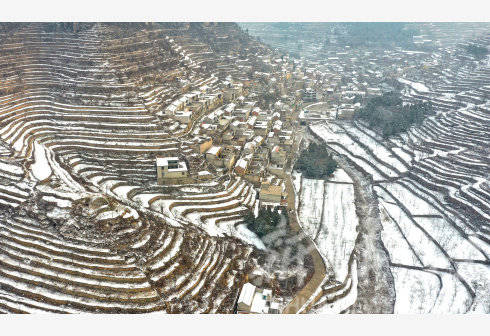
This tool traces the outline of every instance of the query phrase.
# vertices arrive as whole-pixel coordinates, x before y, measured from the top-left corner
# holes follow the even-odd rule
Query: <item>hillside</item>
[[[199,138],[189,133],[190,127],[160,114],[184,93],[207,86],[212,93],[226,76],[240,77],[244,71],[237,66],[238,60],[267,51],[262,46],[251,40],[234,24],[118,24],[77,24],[1,24],[0,29],[0,225],[0,312],[101,312],[116,313],[151,312],[231,312],[239,288],[252,264],[250,257],[253,247],[234,237],[224,225],[255,201],[252,188],[242,180],[219,175],[206,182],[198,180],[197,173],[208,168],[202,157],[193,151]],[[165,187],[156,184],[155,156],[178,156],[187,153],[187,163],[195,173],[194,182],[186,186]],[[210,229],[201,229],[196,221],[209,222]],[[218,203],[226,204],[223,212],[210,205]]]

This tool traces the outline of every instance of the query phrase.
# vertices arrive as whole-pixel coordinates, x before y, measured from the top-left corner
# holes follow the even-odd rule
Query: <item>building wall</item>
[[[168,178],[158,179],[157,181],[159,185],[177,185],[186,184],[195,183],[195,180],[192,178],[188,176],[182,176],[184,177],[176,178]]]
[[[271,161],[274,163],[278,164],[282,164],[284,163],[286,159],[286,155],[285,151],[280,151],[278,152],[272,152],[271,155]]]
[[[259,199],[266,202],[275,202],[280,203],[281,201],[281,195],[270,194],[268,193],[263,193],[261,192],[259,196]]]
[[[157,179],[160,180],[163,178],[162,169],[162,167],[158,166],[157,167]]]
[[[268,166],[267,170],[271,173],[278,176],[285,179],[286,175],[284,171],[284,168],[280,168],[269,166]]]
[[[235,166],[235,171],[237,174],[242,176],[246,174],[247,170],[239,166],[237,166],[236,168]]]
[[[211,147],[213,143],[212,139],[209,139],[209,140],[199,145],[199,150],[201,154],[207,151]]]
[[[250,306],[245,304],[246,303],[238,303],[237,307],[237,311],[240,313],[250,313],[251,306],[250,308]]]
[[[188,171],[175,171],[170,172],[163,167],[157,166],[157,183],[160,184],[170,184],[174,183],[174,184],[183,179],[186,180],[188,177]]]
[[[164,171],[163,174],[163,178],[169,178],[167,179],[176,178],[186,177],[188,174],[188,172],[186,171],[174,171],[168,172],[170,171]]]

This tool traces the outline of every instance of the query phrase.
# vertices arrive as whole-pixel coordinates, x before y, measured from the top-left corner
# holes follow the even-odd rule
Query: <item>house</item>
[[[174,113],[174,119],[180,121],[181,123],[188,124],[191,120],[192,115],[192,111],[179,111]]]
[[[227,129],[230,124],[232,120],[232,119],[228,117],[226,118],[221,118],[218,123],[218,125],[219,129],[223,130]]]
[[[238,130],[243,129],[243,128],[245,124],[244,122],[241,122],[237,120],[235,120],[231,123],[230,127],[233,131],[237,131]]]
[[[250,283],[245,283],[242,288],[237,304],[237,312],[240,313],[250,313],[253,301],[255,294],[256,287]]]
[[[264,137],[260,136],[261,135],[256,135],[258,136],[255,136],[253,140],[255,147],[258,147],[262,145],[264,141]]]
[[[234,110],[236,106],[236,104],[232,103],[231,103],[227,105],[224,110],[227,115],[231,115],[231,114]]]
[[[206,155],[206,160],[214,164],[218,163],[218,161],[220,161],[222,149],[222,147],[218,146],[211,146],[207,151],[205,157]]]
[[[282,199],[282,186],[272,185],[271,184],[266,182],[267,183],[262,183],[261,188],[259,194],[259,199],[264,202],[279,203],[281,203]]]
[[[156,159],[157,173],[157,180],[158,184],[164,184],[167,182],[171,182],[171,180],[181,179],[188,176],[188,171],[186,163],[182,161],[177,157],[159,157]]]
[[[243,176],[247,173],[250,163],[251,159],[251,155],[245,157],[243,157],[239,159],[236,163],[235,167],[235,171],[238,175]]]
[[[257,117],[255,116],[250,117],[247,121],[247,126],[249,129],[253,129],[255,124],[257,120]]]
[[[218,115],[217,117],[216,111],[214,111],[210,113],[204,118],[204,122],[209,123],[213,123],[217,121],[218,119]]]
[[[268,124],[267,121],[260,121],[256,122],[253,128],[254,133],[258,135],[265,136],[266,136],[269,130]]]
[[[287,153],[284,149],[277,145],[273,147],[271,151],[271,162],[278,165],[284,165],[285,161],[286,161]]]
[[[228,101],[227,102],[235,100],[237,98],[238,92],[233,88],[231,88],[228,86],[224,88],[223,93],[223,97],[224,101]]]
[[[261,111],[260,107],[254,107],[252,110],[251,114],[254,116],[258,116],[259,115]]]
[[[274,133],[279,134],[282,128],[283,123],[282,122],[281,120],[278,120],[274,121],[273,125],[272,130]]]
[[[249,117],[251,109],[249,108],[242,108],[240,109],[235,109],[233,113],[236,118],[240,121],[246,121]]]
[[[196,148],[199,152],[201,154],[205,153],[208,149],[210,149],[213,144],[213,139],[211,138],[202,138],[195,141],[197,142],[196,146],[198,147]]]
[[[269,313],[272,314],[280,314],[280,302],[274,301],[270,303]]]
[[[268,112],[264,111],[261,111],[256,115],[257,119],[257,121],[266,121],[266,122],[273,118],[271,117]]]
[[[268,148],[272,148],[277,145],[280,144],[280,140],[278,136],[273,132],[269,132],[267,136],[267,141],[266,143]]]
[[[237,314],[256,314],[279,313],[279,303],[277,302],[274,306],[275,311],[271,312],[270,308],[274,302],[272,295],[272,291],[269,289],[261,289],[257,287],[250,283],[245,283],[242,289],[239,297],[237,303]]]
[[[252,141],[245,143],[244,147],[243,145],[243,150],[245,154],[250,154],[254,152],[255,150],[256,144]]]
[[[303,100],[308,101],[316,101],[317,99],[317,95],[315,90],[311,88],[306,88],[303,93]]]

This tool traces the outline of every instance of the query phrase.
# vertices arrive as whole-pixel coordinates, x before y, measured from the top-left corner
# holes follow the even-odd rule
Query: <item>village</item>
[[[433,49],[445,42],[447,31],[437,31],[435,35],[417,35],[410,41],[412,48],[357,48],[355,54],[348,45],[342,51],[333,33],[328,48],[305,41],[299,41],[310,47],[302,51],[305,57],[293,58],[276,51],[239,64],[243,73],[229,73],[225,79],[184,94],[167,107],[162,117],[168,117],[183,124],[189,132],[189,141],[195,144],[193,150],[179,157],[157,158],[158,183],[164,185],[180,184],[209,179],[218,176],[233,175],[244,179],[256,189],[257,200],[254,211],[257,216],[257,208],[285,208],[296,196],[289,195],[286,186],[292,179],[291,175],[305,129],[310,125],[321,125],[352,120],[357,112],[371,99],[396,91],[401,92],[410,101],[416,102],[423,95],[429,95],[429,87],[456,68],[441,69],[441,64],[447,64],[451,53],[458,45],[432,53]],[[274,295],[270,289],[257,287],[250,283],[244,283],[236,304],[236,313],[277,313],[284,308],[283,299]],[[445,100],[434,100],[434,104],[445,107]],[[289,204],[290,208],[295,208],[295,204]],[[477,98],[473,103],[481,103]],[[431,28],[422,26],[422,30]]]
[[[382,66],[369,52],[358,59],[334,57],[328,59],[328,66],[320,66],[311,61],[291,59],[287,56],[272,55],[259,57],[251,64],[243,64],[244,70],[248,74],[228,75],[225,80],[207,84],[182,94],[156,115],[164,121],[175,120],[174,128],[182,128],[187,132],[186,141],[193,145],[179,156],[159,157],[156,163],[158,171],[158,184],[165,185],[192,183],[228,174],[235,174],[250,182],[259,192],[261,202],[284,205],[287,197],[283,180],[291,168],[295,155],[292,151],[294,143],[302,140],[298,138],[300,128],[312,122],[335,120],[349,120],[368,98],[392,91],[393,77],[380,70]],[[368,65],[364,74],[354,61]],[[265,68],[268,72],[253,71],[254,68]],[[392,60],[392,55],[385,55],[386,59]],[[399,75],[402,68],[393,71]],[[357,71],[346,71],[355,67]]]
[[[0,312],[207,313],[273,314],[280,313],[368,313],[488,312],[488,180],[487,176],[488,60],[482,54],[488,44],[488,24],[381,24],[381,31],[396,31],[379,42],[377,34],[364,34],[365,24],[323,24],[279,23],[248,25],[228,22],[82,23],[16,23],[2,24],[0,54],[2,61],[0,152],[0,226],[1,241]]]

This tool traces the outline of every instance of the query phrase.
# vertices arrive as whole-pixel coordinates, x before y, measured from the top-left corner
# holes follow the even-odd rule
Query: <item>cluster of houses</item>
[[[286,111],[279,108],[265,111],[258,107],[256,101],[244,99],[242,95],[235,103],[231,103],[207,116],[201,125],[199,132],[199,136],[205,136],[213,142],[204,153],[206,161],[216,169],[231,171],[252,183],[255,187],[260,188],[259,197],[271,201],[270,192],[275,193],[274,201],[280,203],[284,201],[286,196],[282,187],[269,189],[266,179],[272,175],[282,177],[285,172],[287,161],[286,153],[290,150],[294,140],[294,135],[291,123],[285,121]]]
[[[159,161],[164,165],[178,157],[179,172],[172,166],[159,166],[158,184],[184,183],[188,181],[201,180],[226,174],[235,174],[250,182],[259,192],[259,199],[264,202],[284,205],[287,199],[283,178],[288,167],[289,157],[294,143],[296,122],[294,111],[299,100],[308,105],[299,114],[299,121],[304,122],[328,119],[350,119],[368,97],[376,96],[392,90],[392,82],[386,80],[388,74],[399,75],[400,68],[383,67],[379,60],[391,60],[393,54],[378,55],[369,51],[357,53],[342,52],[331,55],[323,61],[291,59],[287,56],[259,55],[252,61],[235,59],[237,72],[232,72],[225,80],[212,77],[197,88],[184,92],[158,114],[163,119],[170,119],[193,131],[189,136],[189,146],[179,148],[179,155],[172,155]],[[265,95],[273,96],[272,101],[266,104],[261,101]],[[321,101],[321,108],[313,106]]]
[[[300,121],[305,122],[329,119],[352,119],[356,111],[365,105],[367,99],[402,88],[398,82],[398,78],[409,78],[415,74],[426,73],[430,75],[437,65],[437,60],[432,63],[427,63],[425,52],[405,50],[401,47],[375,50],[369,49],[352,49],[347,46],[340,47],[330,46],[329,49],[323,50],[322,57],[315,55],[299,60],[293,60],[294,69],[290,74],[290,88],[306,103],[323,102],[322,108],[318,110],[306,108],[299,116]]]
[[[365,101],[366,97],[378,96],[393,89],[394,81],[388,80],[400,75],[405,69],[401,51],[378,54],[368,50],[355,53],[347,51],[326,54],[323,60],[293,59],[275,54],[258,55],[252,59],[233,58],[234,66],[222,68],[229,74],[224,80],[212,76],[200,86],[189,86],[158,115],[163,119],[169,119],[192,131],[188,138],[189,145],[178,148],[178,155],[171,155],[159,161],[163,164],[173,163],[178,157],[179,172],[173,165],[165,166],[157,164],[159,171],[158,180],[160,184],[184,183],[188,181],[202,180],[226,174],[237,175],[250,182],[259,192],[261,202],[284,205],[287,198],[283,180],[286,170],[290,168],[288,164],[295,137],[297,102],[302,101],[306,106],[299,114],[299,121],[304,122],[328,119],[350,119]],[[401,60],[395,68],[391,65],[397,57]],[[271,100],[264,103],[264,96],[271,96]],[[313,106],[321,101],[321,108]],[[385,60],[391,66],[383,66]]]
[[[428,72],[439,63],[427,64],[425,53],[395,48],[354,48],[338,44],[335,32],[331,32],[328,43],[324,41],[325,35],[311,36],[312,40],[304,50],[306,57],[294,59],[278,52],[257,53],[254,57],[238,57],[237,53],[231,52],[219,59],[214,70],[194,83],[191,79],[181,85],[181,92],[172,98],[170,104],[156,113],[164,124],[171,123],[170,130],[174,132],[179,128],[192,131],[188,138],[189,145],[182,145],[168,156],[157,160],[158,184],[179,184],[207,179],[225,174],[235,174],[250,182],[259,192],[259,197],[262,202],[284,203],[287,197],[282,179],[288,167],[289,157],[294,141],[295,112],[299,112],[298,121],[303,124],[331,119],[351,119],[370,97],[374,97],[401,87],[399,77],[410,78],[411,74],[422,70]],[[209,53],[190,53],[184,49],[200,48],[189,46],[184,47],[169,39],[174,51],[181,54],[190,64]],[[414,42],[427,43],[425,36],[414,36]],[[264,104],[264,96],[273,97]],[[304,104],[300,110],[298,104],[299,100]]]
[[[291,108],[288,100],[276,102],[266,109],[260,107],[256,94],[252,93],[250,83],[235,82],[230,78],[218,85],[205,86],[184,94],[167,107],[160,115],[163,118],[171,118],[186,125],[193,125],[192,138],[192,150],[184,155],[157,158],[157,179],[159,184],[180,184],[231,173],[242,177],[259,190],[259,197],[261,201],[280,205],[284,205],[287,199],[283,180],[290,151],[294,142],[293,122],[291,118]],[[192,170],[192,166],[198,167]],[[178,153],[184,154],[182,150]]]
[[[165,110],[158,112],[157,116],[164,118],[171,118],[184,124],[189,124],[198,117],[207,112],[213,110],[225,101],[231,101],[237,98],[242,92],[242,85],[239,83],[233,85],[228,82],[224,82],[219,90],[214,90],[214,88],[208,85],[202,85],[199,89],[184,94],[167,106]]]

